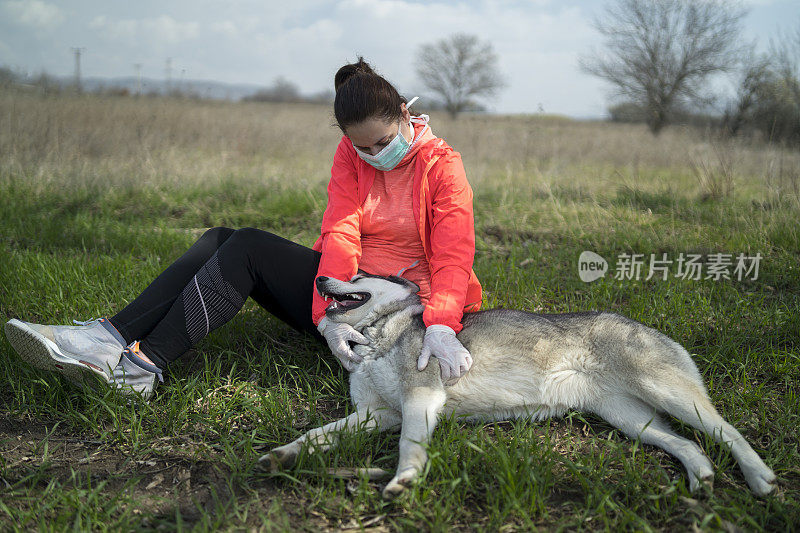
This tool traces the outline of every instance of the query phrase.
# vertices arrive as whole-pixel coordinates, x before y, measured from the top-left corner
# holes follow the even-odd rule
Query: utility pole
[[[141,97],[142,87],[142,79],[141,74],[142,64],[137,62],[134,66],[136,71],[136,76],[137,80],[136,85],[136,95]]]
[[[80,64],[82,51],[86,49],[82,47],[72,47],[75,59],[75,66],[74,79],[75,89],[77,93],[82,93],[81,80],[81,66]]]

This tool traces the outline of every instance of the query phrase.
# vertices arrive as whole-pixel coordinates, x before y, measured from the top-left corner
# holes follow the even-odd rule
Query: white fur
[[[394,497],[416,478],[426,461],[425,446],[441,414],[453,414],[473,420],[489,421],[525,417],[538,420],[559,416],[571,408],[595,413],[631,437],[662,448],[679,459],[687,470],[691,490],[713,479],[712,464],[697,444],[674,433],[658,413],[667,412],[729,446],[753,492],[764,496],[774,489],[775,476],[736,429],[722,419],[711,403],[694,362],[680,345],[648,327],[612,313],[589,313],[585,316],[567,315],[561,320],[509,310],[488,311],[480,318],[470,317],[458,337],[475,359],[472,369],[453,386],[443,387],[435,358],[422,373],[415,369],[425,329],[418,317],[423,309],[415,295],[416,285],[370,276],[355,276],[349,283],[331,279],[323,283],[325,293],[338,294],[353,292],[370,293],[370,299],[354,309],[328,313],[329,320],[350,323],[371,341],[353,348],[364,360],[350,376],[350,391],[357,412],[344,419],[314,430],[260,458],[275,468],[292,465],[302,445],[310,446],[310,451],[320,451],[335,443],[335,431],[352,431],[365,423],[369,429],[387,430],[401,425],[400,458],[397,473],[384,490],[384,497]]]

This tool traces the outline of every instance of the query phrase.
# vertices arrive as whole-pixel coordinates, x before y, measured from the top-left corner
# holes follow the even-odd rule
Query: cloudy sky
[[[166,58],[172,58],[172,73],[177,79],[183,71],[186,78],[269,85],[280,75],[297,84],[305,94],[332,88],[333,75],[339,66],[361,55],[409,97],[425,91],[412,66],[419,46],[458,31],[475,34],[493,44],[509,86],[494,100],[486,103],[491,111],[506,113],[536,112],[540,104],[546,112],[582,117],[603,115],[610,91],[601,82],[580,72],[576,58],[600,43],[591,25],[592,17],[602,11],[605,1],[511,0],[418,1],[406,0],[228,0],[224,1],[196,0],[0,0],[0,64],[31,73],[71,74],[73,67],[72,47],[84,47],[82,69],[85,76],[109,77],[134,75],[134,64],[141,63],[144,77],[165,78]],[[779,30],[788,30],[800,24],[799,0],[746,0],[750,12],[744,21],[745,38],[766,47]]]

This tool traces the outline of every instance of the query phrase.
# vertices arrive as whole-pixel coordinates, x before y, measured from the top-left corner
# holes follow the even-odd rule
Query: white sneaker
[[[163,383],[163,378],[161,369],[143,359],[139,347],[140,341],[137,340],[128,345],[123,352],[118,364],[113,370],[113,377],[107,381],[109,385],[118,389],[122,394],[129,395],[137,394],[141,395],[142,399],[147,400],[151,397],[156,386],[156,378]]]
[[[125,346],[125,340],[106,317],[85,321],[73,321],[80,326],[44,325],[24,322],[16,319],[9,320],[5,325],[5,333],[10,343],[23,359],[37,368],[57,371],[73,381],[80,383],[86,378],[99,379],[106,382],[112,378],[114,369],[118,364]]]

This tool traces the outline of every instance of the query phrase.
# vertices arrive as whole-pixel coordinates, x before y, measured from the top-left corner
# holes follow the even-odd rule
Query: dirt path
[[[132,502],[134,515],[142,516],[141,527],[163,521],[174,522],[178,509],[185,524],[189,525],[201,519],[201,508],[212,513],[219,502],[227,503],[234,499],[247,506],[249,515],[255,520],[259,513],[267,514],[277,498],[294,528],[319,531],[335,529],[322,517],[309,512],[309,502],[300,501],[291,491],[281,490],[278,482],[268,479],[251,482],[252,491],[236,493],[229,482],[231,473],[220,459],[221,454],[205,443],[195,442],[180,436],[157,440],[148,452],[132,454],[114,442],[97,440],[96,435],[82,435],[63,430],[54,422],[17,419],[0,413],[0,491],[5,492],[14,489],[27,490],[29,497],[7,499],[5,505],[18,508],[36,505],[35,495],[53,479],[65,488],[105,482],[104,492],[111,498],[124,497]],[[29,476],[38,470],[44,474],[34,478]],[[0,525],[4,521],[0,512]]]

